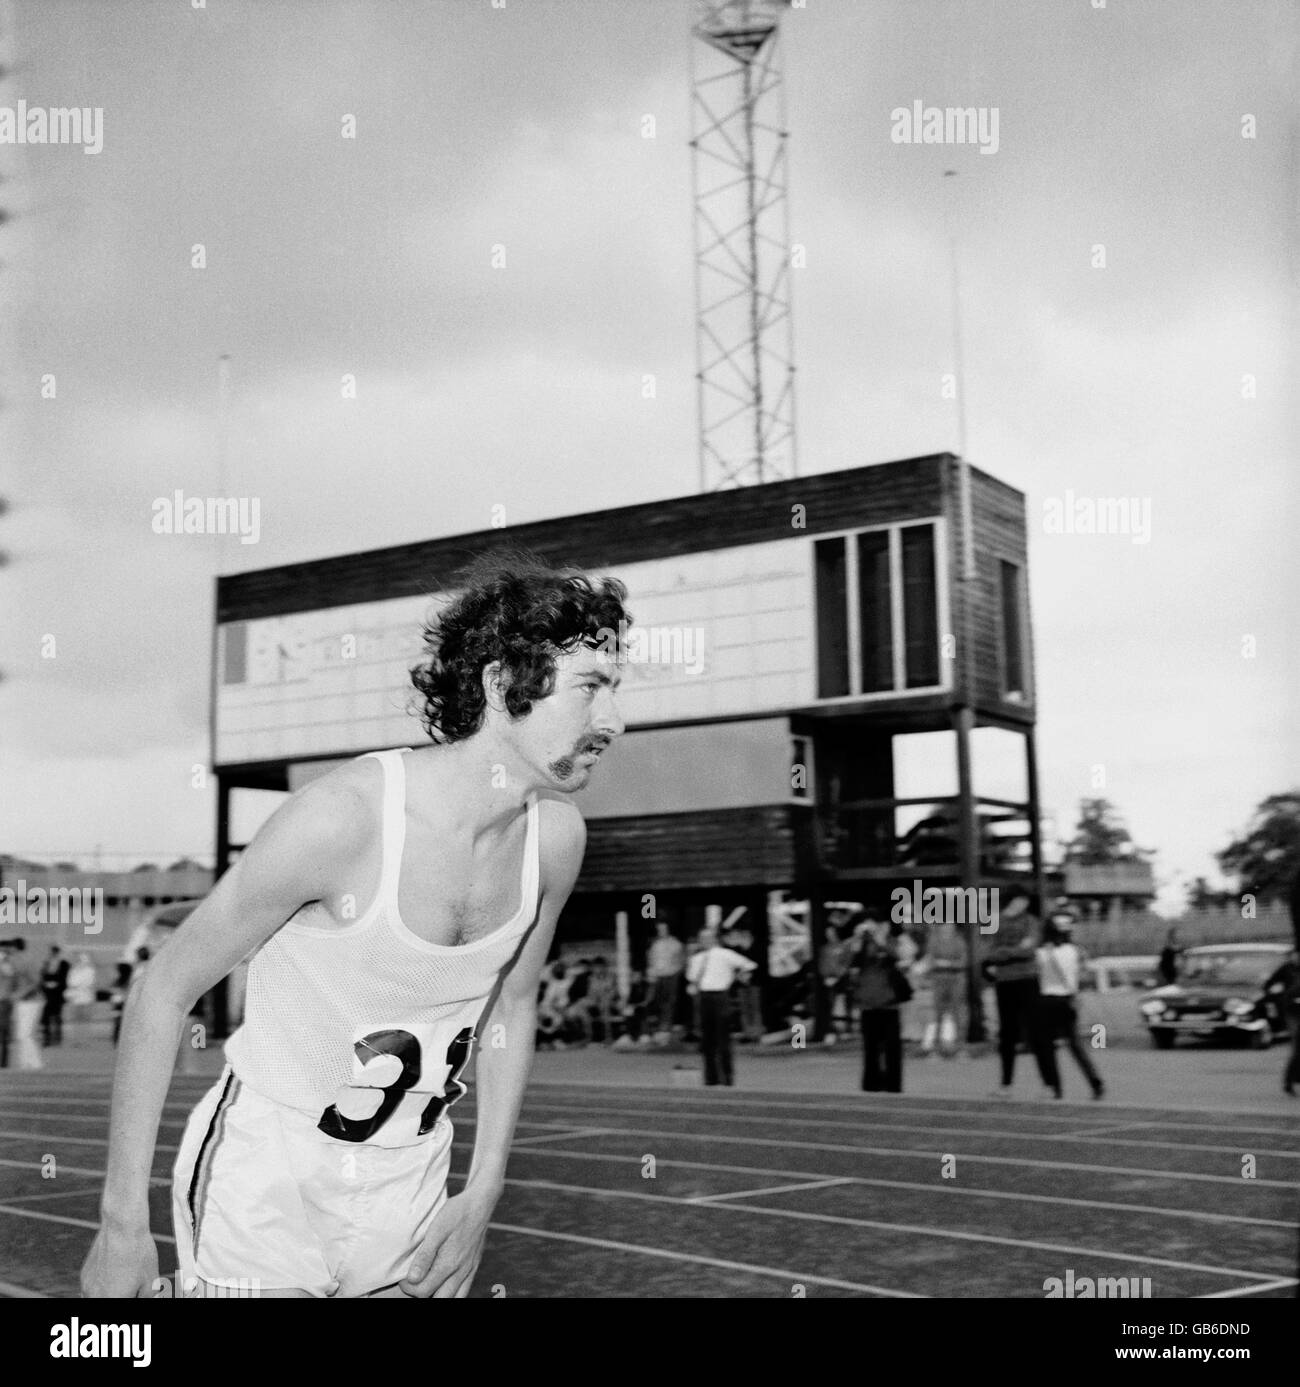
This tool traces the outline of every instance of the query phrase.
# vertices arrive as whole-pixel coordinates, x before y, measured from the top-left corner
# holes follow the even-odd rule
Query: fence
[[[1074,928],[1074,940],[1091,956],[1142,954],[1158,954],[1163,946],[1169,927],[1177,926],[1181,947],[1237,942],[1289,942],[1295,938],[1290,912],[1284,904],[1275,902],[1258,905],[1256,918],[1243,920],[1240,905],[1186,911],[1181,917],[1166,919],[1145,911],[1125,912],[1113,920],[1080,921]]]

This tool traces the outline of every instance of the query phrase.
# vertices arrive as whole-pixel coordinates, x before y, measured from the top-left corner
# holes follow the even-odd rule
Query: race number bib
[[[459,1079],[469,1060],[475,1038],[472,1027],[464,1027],[447,1043],[445,1029],[432,1025],[409,1025],[405,1027],[377,1027],[358,1034],[353,1043],[353,1074],[350,1083],[340,1089],[333,1104],[322,1114],[317,1127],[335,1140],[369,1142],[401,1111],[400,1121],[418,1120],[416,1135],[429,1133],[446,1110],[469,1090]]]

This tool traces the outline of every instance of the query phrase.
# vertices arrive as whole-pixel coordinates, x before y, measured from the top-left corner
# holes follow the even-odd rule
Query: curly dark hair
[[[612,632],[619,639],[632,620],[625,608],[627,587],[615,578],[594,578],[575,568],[555,568],[526,550],[498,550],[474,560],[463,572],[459,595],[424,626],[425,658],[410,671],[421,723],[434,742],[449,743],[470,737],[482,727],[486,704],[481,670],[498,660],[508,684],[504,701],[512,719],[528,714],[536,701],[554,692],[556,654],[583,644],[595,649],[606,645]]]

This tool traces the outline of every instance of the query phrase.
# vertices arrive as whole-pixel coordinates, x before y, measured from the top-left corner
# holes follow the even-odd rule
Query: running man
[[[367,754],[311,782],[285,803],[153,961],[127,1012],[117,1065],[101,1226],[81,1274],[88,1296],[146,1296],[160,1273],[147,1210],[157,1128],[181,1031],[192,1003],[252,952],[244,1024],[226,1043],[227,1070],[190,1116],[174,1167],[173,1208],[180,1272],[208,1295],[252,1283],[261,1295],[466,1297],[498,1198],[533,1053],[539,976],[585,851],[586,826],[570,795],[587,784],[597,758],[623,730],[608,637],[626,617],[624,585],[514,557],[475,564],[465,589],[426,629],[426,658],[411,672],[432,746]],[[446,1110],[467,1090],[461,1076],[477,1039],[479,1095],[473,1158],[461,1193],[447,1197],[452,1129]]]

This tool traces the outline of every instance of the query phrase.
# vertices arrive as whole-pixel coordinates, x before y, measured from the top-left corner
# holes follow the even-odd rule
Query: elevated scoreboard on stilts
[[[646,896],[679,927],[702,924],[707,909],[744,907],[752,932],[766,940],[769,906],[779,900],[810,902],[814,944],[828,899],[885,904],[899,884],[990,886],[1042,879],[1034,737],[1035,708],[1024,495],[978,468],[969,468],[974,573],[962,576],[959,459],[945,453],[219,577],[214,655],[213,740],[218,793],[217,859],[220,870],[233,858],[231,799],[245,789],[289,791],[344,758],[382,747],[421,743],[407,672],[420,653],[422,621],[454,593],[467,562],[501,545],[522,546],[555,563],[616,575],[629,587],[629,653],[620,700],[628,730],[577,799],[590,827],[585,867],[561,927],[583,939],[613,933],[617,911],[644,934]],[[970,744],[983,728],[1018,739],[1017,788],[996,798],[979,794]],[[947,738],[951,770],[929,786],[899,782],[901,744],[925,733]]]

